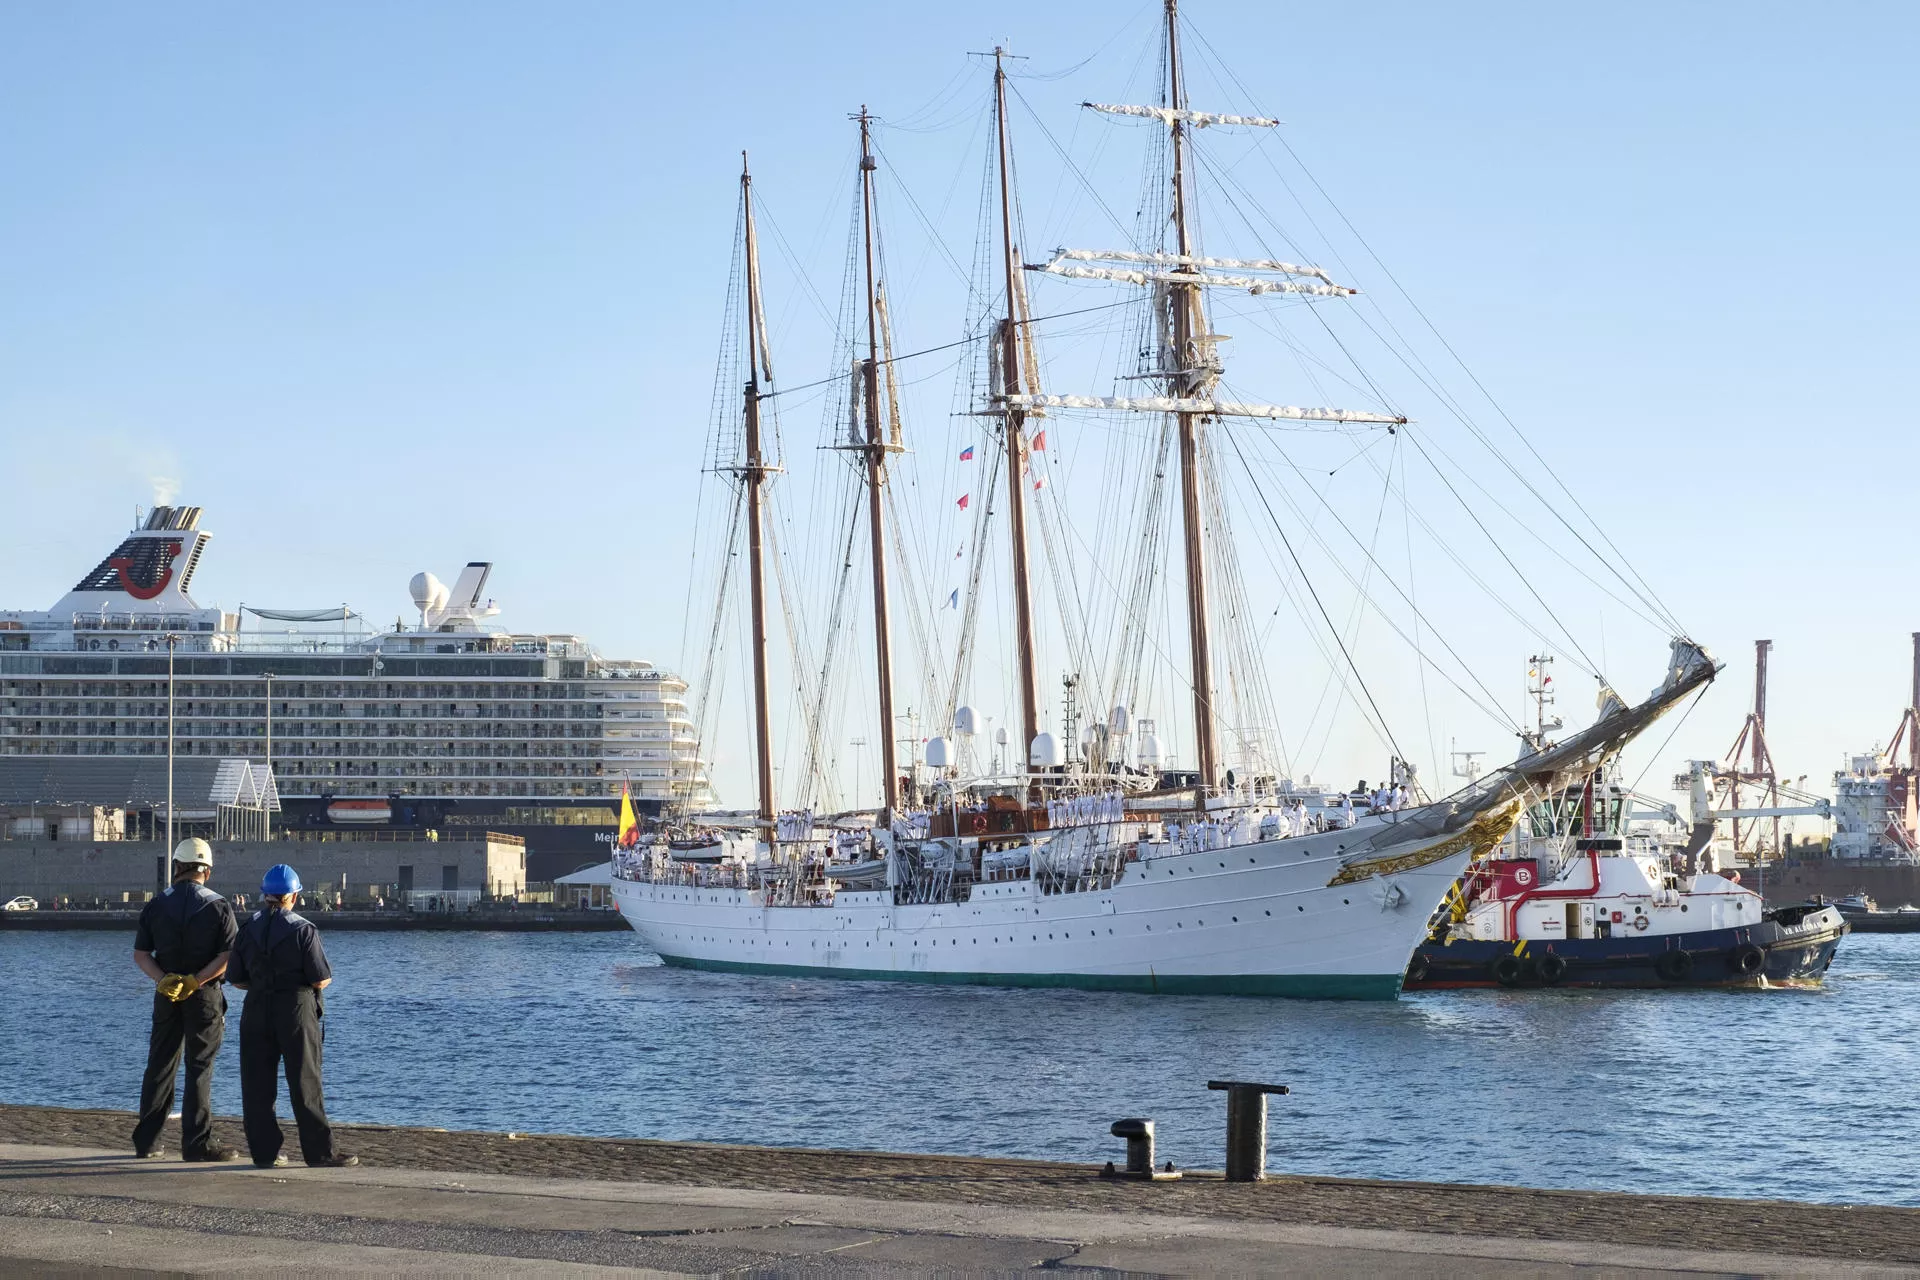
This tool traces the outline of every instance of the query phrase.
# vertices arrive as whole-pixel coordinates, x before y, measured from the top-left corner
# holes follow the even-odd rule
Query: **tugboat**
[[[1402,985],[1405,990],[1502,987],[1761,987],[1820,984],[1850,924],[1836,906],[1816,902],[1767,910],[1760,894],[1711,869],[1711,860],[1694,858],[1705,843],[1698,828],[1689,847],[1663,841],[1659,832],[1633,828],[1633,794],[1619,782],[1616,762],[1533,804],[1505,842],[1469,868],[1436,914],[1427,941],[1416,950]],[[1548,722],[1528,744],[1543,747]]]

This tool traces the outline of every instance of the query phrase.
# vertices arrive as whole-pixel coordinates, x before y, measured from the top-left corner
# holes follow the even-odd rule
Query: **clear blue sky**
[[[749,146],[770,207],[829,300],[839,269],[852,109],[938,126],[956,113],[921,112],[960,76],[959,109],[986,87],[965,54],[1007,39],[1031,58],[1021,92],[1067,138],[1079,98],[1130,74],[1156,10],[1115,4],[920,6],[31,4],[0,5],[0,465],[8,507],[0,603],[45,608],[95,561],[161,479],[207,512],[216,539],[196,585],[203,600],[292,606],[349,600],[379,621],[402,613],[410,574],[489,557],[510,626],[586,634],[611,653],[684,666],[680,612],[733,214],[737,152]],[[1915,224],[1920,10],[1905,4],[1285,4],[1194,1],[1187,17],[1224,51],[1356,225],[1697,634],[1733,665],[1659,766],[1723,749],[1742,714],[1753,637],[1776,639],[1774,739],[1783,767],[1823,781],[1843,750],[1885,739],[1903,702],[1913,599]],[[952,131],[881,131],[888,155],[933,205],[973,154],[965,111]],[[803,371],[820,340],[788,290],[783,343]],[[971,169],[946,206],[971,230]],[[920,322],[928,344],[951,337],[957,316]]]

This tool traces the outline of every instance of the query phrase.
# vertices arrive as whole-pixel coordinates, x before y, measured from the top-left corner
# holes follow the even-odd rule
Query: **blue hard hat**
[[[297,873],[289,864],[276,864],[266,872],[261,883],[261,891],[263,895],[275,897],[299,893],[302,889],[302,884]]]

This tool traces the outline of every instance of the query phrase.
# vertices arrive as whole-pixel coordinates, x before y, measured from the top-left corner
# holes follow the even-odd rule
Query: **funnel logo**
[[[1513,881],[1515,885],[1523,889],[1532,885],[1534,881],[1534,873],[1530,867],[1521,866],[1514,869],[1513,874]]]
[[[136,568],[135,558],[127,555],[117,555],[107,560],[107,566],[115,572],[120,588],[133,598],[144,601],[156,598],[172,580],[174,560],[181,554],[183,543],[179,540],[168,540],[154,545],[151,553],[140,558],[146,562],[140,566],[150,579],[146,584],[137,583],[133,575]]]

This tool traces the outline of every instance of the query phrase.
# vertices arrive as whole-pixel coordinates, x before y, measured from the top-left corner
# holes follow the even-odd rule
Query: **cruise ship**
[[[303,827],[435,827],[483,824],[493,829],[590,828],[609,823],[624,785],[642,814],[711,803],[707,773],[697,748],[684,680],[645,662],[606,659],[578,635],[511,632],[492,623],[499,609],[484,595],[491,564],[470,562],[449,588],[429,573],[415,574],[410,587],[417,624],[378,632],[347,606],[308,610],[243,608],[233,612],[196,603],[189,592],[209,541],[198,506],[157,506],[98,564],[46,612],[0,611],[0,755],[159,755],[165,753],[171,659],[176,755],[266,758],[270,751],[285,823]]]

